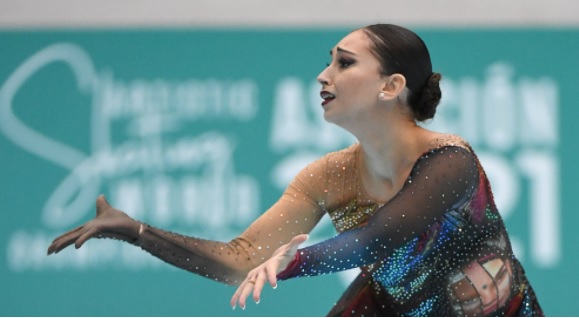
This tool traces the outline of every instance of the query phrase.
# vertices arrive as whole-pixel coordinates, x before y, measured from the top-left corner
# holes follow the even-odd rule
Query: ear
[[[385,100],[394,100],[399,96],[406,86],[406,80],[404,76],[398,73],[395,73],[385,78],[385,82],[382,90],[380,93],[380,99]]]

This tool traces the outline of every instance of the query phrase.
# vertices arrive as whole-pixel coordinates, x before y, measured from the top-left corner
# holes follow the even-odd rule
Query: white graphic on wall
[[[130,268],[158,267],[161,262],[130,246],[106,240],[93,241],[81,250],[66,249],[57,257],[46,257],[46,249],[54,235],[91,218],[96,198],[104,186],[109,189],[110,200],[118,208],[137,218],[165,228],[195,226],[197,236],[215,239],[230,239],[239,233],[234,227],[251,221],[260,208],[260,189],[255,177],[236,173],[233,159],[236,146],[232,138],[219,131],[207,131],[193,134],[187,132],[186,125],[201,119],[224,119],[240,122],[248,122],[255,118],[258,108],[257,84],[251,80],[190,79],[185,81],[136,79],[129,82],[114,78],[112,71],[96,71],[89,55],[75,44],[62,43],[50,46],[31,56],[12,73],[0,89],[0,131],[17,146],[36,156],[70,172],[47,199],[42,214],[43,230],[16,229],[9,237],[7,252],[8,267],[13,271],[38,270],[53,268],[100,268],[104,266]],[[28,126],[14,112],[14,98],[30,79],[48,65],[58,62],[63,63],[69,67],[78,85],[79,92],[92,96],[92,105],[78,105],[90,108],[90,153],[85,153],[50,137]],[[115,132],[113,142],[113,126],[121,129]]]

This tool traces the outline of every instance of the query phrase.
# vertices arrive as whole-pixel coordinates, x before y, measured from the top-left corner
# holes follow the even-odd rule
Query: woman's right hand
[[[47,255],[55,254],[70,245],[74,243],[77,249],[81,247],[86,241],[93,237],[102,238],[110,238],[117,239],[132,243],[138,239],[141,223],[131,218],[125,213],[110,206],[103,194],[96,199],[96,217],[84,224],[57,237],[48,248]]]

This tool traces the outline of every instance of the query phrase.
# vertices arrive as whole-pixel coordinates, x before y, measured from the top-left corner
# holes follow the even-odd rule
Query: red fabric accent
[[[517,315],[515,314],[519,311],[523,301],[523,291],[521,291],[521,292],[514,296],[506,307],[507,311],[505,315],[507,317],[512,317]]]

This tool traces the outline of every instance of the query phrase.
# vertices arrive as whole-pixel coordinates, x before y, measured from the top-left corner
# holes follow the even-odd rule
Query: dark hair
[[[406,79],[406,86],[409,90],[408,102],[417,121],[422,121],[433,118],[441,97],[441,91],[439,85],[441,77],[440,73],[433,73],[430,55],[424,42],[419,36],[410,30],[396,25],[386,24],[377,24],[367,26],[362,29],[371,41],[371,50],[380,62],[383,75],[390,75],[396,73],[402,74]]]

